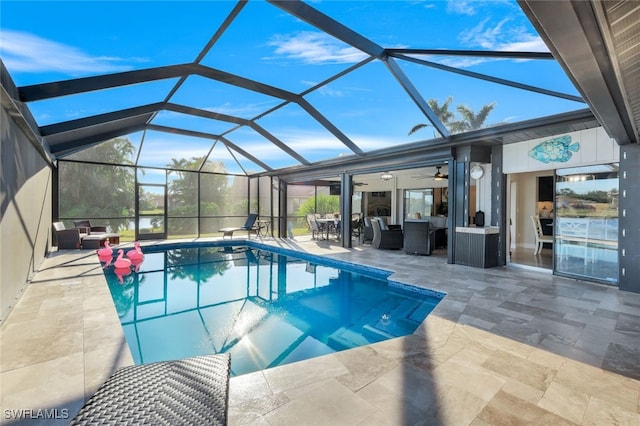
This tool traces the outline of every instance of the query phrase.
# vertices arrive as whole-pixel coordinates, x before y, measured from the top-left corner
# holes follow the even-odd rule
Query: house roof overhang
[[[549,48],[589,105],[595,116],[609,134],[618,144],[637,143],[639,138],[640,116],[640,1],[556,1],[518,0],[519,4]]]

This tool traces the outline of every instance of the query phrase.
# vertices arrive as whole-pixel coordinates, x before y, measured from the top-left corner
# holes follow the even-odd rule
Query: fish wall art
[[[543,163],[547,164],[551,162],[560,162],[564,163],[569,161],[574,153],[579,151],[580,146],[578,142],[571,143],[572,141],[571,136],[565,135],[541,142],[529,151],[529,156]]]

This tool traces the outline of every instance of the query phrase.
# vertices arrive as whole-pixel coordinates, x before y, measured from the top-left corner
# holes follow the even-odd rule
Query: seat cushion
[[[376,217],[373,219],[377,220],[380,225],[380,229],[384,231],[389,229],[386,221],[381,217]]]
[[[106,235],[86,235],[82,240],[81,244],[83,249],[99,249],[107,239]]]

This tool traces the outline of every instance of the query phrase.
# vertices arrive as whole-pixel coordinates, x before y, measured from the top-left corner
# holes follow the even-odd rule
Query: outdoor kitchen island
[[[498,262],[498,247],[499,227],[480,227],[471,225],[467,227],[456,227],[455,238],[455,264],[458,264],[482,268],[487,268],[497,266]]]

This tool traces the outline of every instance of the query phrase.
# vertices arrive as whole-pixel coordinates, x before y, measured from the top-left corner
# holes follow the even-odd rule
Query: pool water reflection
[[[255,248],[208,246],[145,250],[144,261],[127,275],[117,275],[111,266],[105,267],[105,274],[135,362],[139,364],[205,354],[229,352],[232,358],[232,374],[238,375],[409,334],[417,328],[442,298],[443,294],[387,281],[384,273],[372,276],[320,264],[321,258],[314,262]]]

